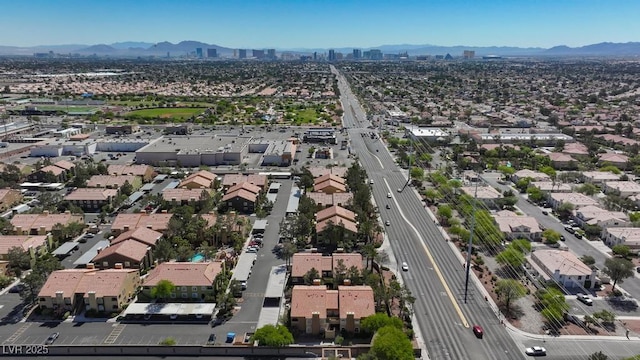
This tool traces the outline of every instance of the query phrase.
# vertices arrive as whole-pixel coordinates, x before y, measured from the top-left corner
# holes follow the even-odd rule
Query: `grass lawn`
[[[308,109],[294,111],[296,112],[295,113],[294,120],[296,124],[307,124],[309,123],[314,124],[318,122],[319,115],[318,114],[313,108],[306,108]]]
[[[186,119],[199,114],[205,111],[205,108],[154,108],[152,109],[147,109],[137,110],[130,112],[125,115],[130,116],[134,116],[142,118],[158,118],[156,117],[171,119]]]

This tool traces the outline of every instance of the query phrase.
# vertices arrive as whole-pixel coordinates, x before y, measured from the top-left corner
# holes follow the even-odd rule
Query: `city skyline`
[[[640,32],[640,25],[634,20],[634,14],[640,13],[640,4],[620,0],[608,1],[589,0],[581,2],[569,1],[559,4],[550,0],[520,3],[503,0],[491,0],[476,4],[468,0],[438,1],[406,1],[401,5],[387,1],[364,2],[360,1],[289,1],[279,0],[267,2],[248,0],[241,3],[228,2],[214,3],[199,0],[181,4],[170,1],[137,1],[83,2],[72,0],[63,0],[52,3],[40,0],[5,3],[0,19],[11,32],[0,33],[0,45],[21,46],[112,43],[130,41],[155,43],[163,41],[175,42],[193,40],[231,48],[369,48],[389,44],[427,44],[443,46],[507,46],[547,48],[562,45],[573,47],[602,42],[630,42],[639,40],[633,37]]]

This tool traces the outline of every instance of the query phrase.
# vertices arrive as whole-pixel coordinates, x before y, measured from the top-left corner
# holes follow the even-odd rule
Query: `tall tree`
[[[171,281],[163,279],[158,282],[151,290],[151,297],[158,299],[165,300],[173,293],[175,289],[175,285]]]
[[[501,279],[496,282],[495,290],[498,297],[503,303],[507,312],[510,313],[512,303],[525,295],[526,295],[526,289],[518,280],[512,279]]]
[[[605,260],[605,266],[603,272],[610,277],[613,282],[612,291],[615,291],[615,286],[619,283],[623,283],[624,279],[633,276],[633,269],[634,267],[632,262],[628,260],[620,258],[609,258]]]

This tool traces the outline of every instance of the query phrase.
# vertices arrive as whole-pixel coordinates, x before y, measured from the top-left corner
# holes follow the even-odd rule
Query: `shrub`
[[[176,340],[170,337],[167,337],[159,342],[160,345],[167,346],[173,346],[176,344]]]
[[[338,335],[337,337],[336,335],[335,341],[334,339],[335,344],[340,345],[344,342],[344,338],[342,336]]]

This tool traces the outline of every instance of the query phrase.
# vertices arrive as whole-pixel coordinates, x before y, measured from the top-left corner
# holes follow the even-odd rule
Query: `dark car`
[[[20,284],[18,284],[10,288],[9,293],[20,293],[24,287],[24,285]]]
[[[483,332],[484,334],[483,328],[479,325],[474,325],[473,328],[473,332],[476,337],[482,339],[483,337]]]
[[[207,344],[211,345],[215,344],[216,340],[216,335],[214,334],[210,334],[210,335],[207,341]]]
[[[45,342],[46,345],[50,345],[54,343],[55,341],[59,336],[59,332],[55,332],[50,335]]]
[[[575,230],[571,227],[567,226],[563,228],[566,229],[564,230],[570,233],[573,234],[575,233]]]
[[[565,241],[567,239],[563,236],[565,235],[560,235],[560,239],[561,241]]]

